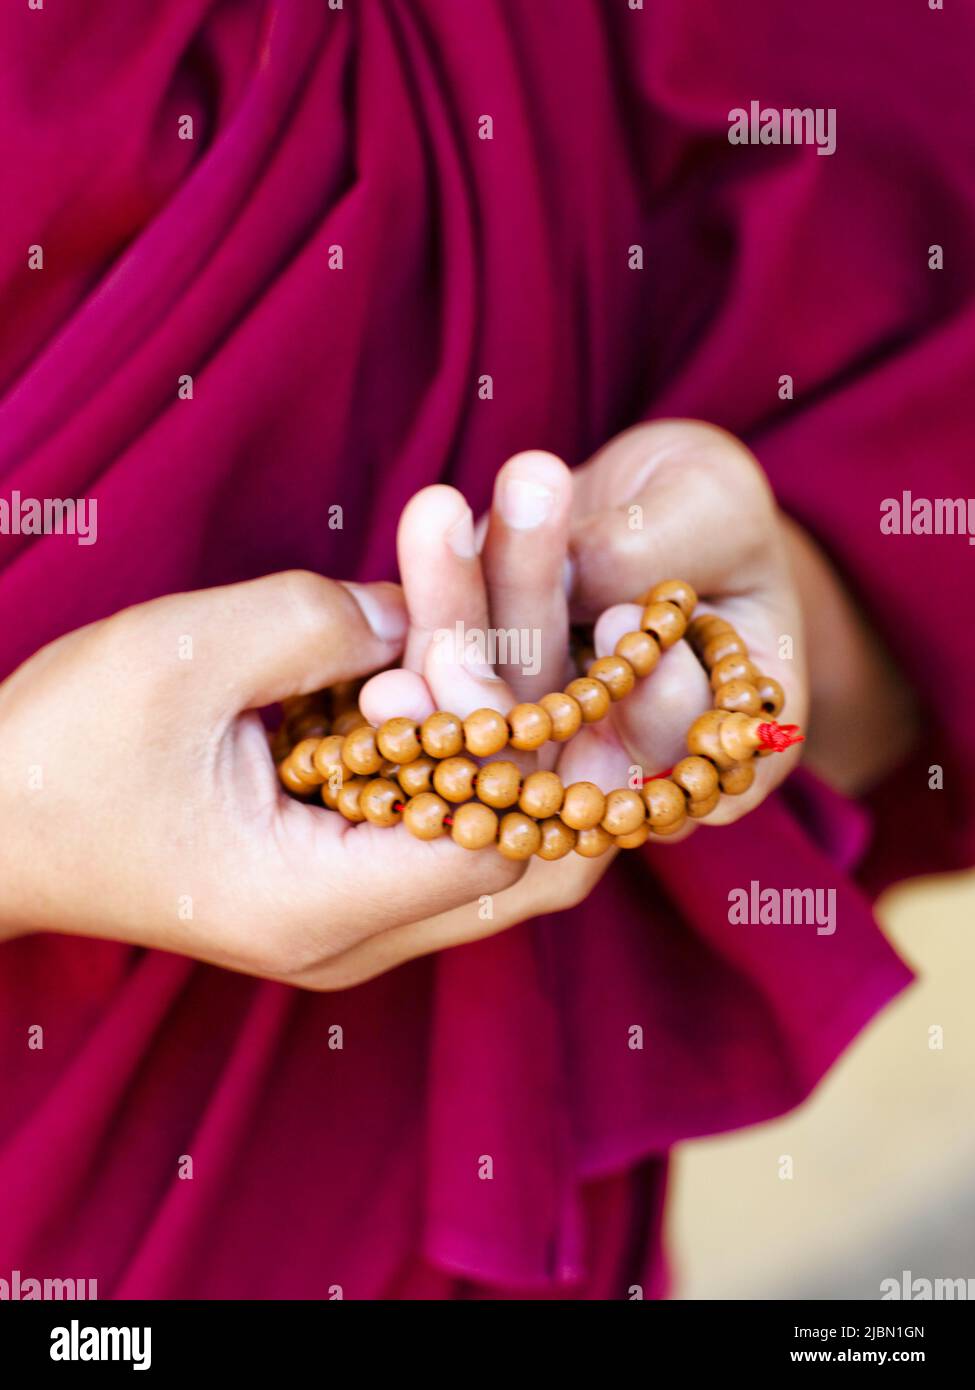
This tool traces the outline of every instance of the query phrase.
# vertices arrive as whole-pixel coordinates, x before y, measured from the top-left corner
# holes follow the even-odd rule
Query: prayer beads
[[[697,596],[687,582],[668,579],[641,597],[641,627],[620,637],[612,656],[589,660],[585,673],[535,702],[518,704],[507,714],[480,708],[464,718],[439,710],[420,723],[396,717],[373,729],[358,711],[354,686],[332,692],[330,725],[328,691],[283,702],[284,723],[269,737],[283,787],[296,796],[319,795],[326,806],[354,822],[388,827],[401,823],[418,839],[431,840],[447,835],[468,850],[492,846],[509,859],[558,859],[571,852],[594,858],[613,848],[638,848],[652,835],[666,838],[714,811],[721,797],[741,795],[754,784],[754,757],[783,750],[803,739],[796,726],[775,723],[786,699],[780,685],[755,667],[740,636],[728,621],[713,613],[694,616]],[[607,794],[590,781],[564,786],[555,771],[523,772],[504,750],[535,751],[549,741],[567,743],[583,725],[597,722],[658,666],[663,651],[685,638],[709,674],[714,706],[694,720],[687,734],[688,754],[666,773],[643,778],[641,788],[616,788]]]

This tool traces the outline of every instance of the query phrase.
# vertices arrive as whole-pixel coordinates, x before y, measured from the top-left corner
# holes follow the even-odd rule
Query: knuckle
[[[757,459],[745,443],[721,427],[705,422],[694,422],[688,426],[687,451],[693,460],[699,460],[707,468],[712,484],[717,481],[738,498],[742,488],[746,488],[754,499],[771,502],[772,492],[765,473]]]
[[[309,632],[318,632],[333,616],[336,586],[330,581],[310,570],[293,569],[271,577],[271,581],[277,591],[275,598],[287,612],[290,623]]]

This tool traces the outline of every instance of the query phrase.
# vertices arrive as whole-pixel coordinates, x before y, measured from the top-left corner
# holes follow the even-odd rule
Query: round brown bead
[[[584,858],[597,858],[614,846],[614,838],[600,825],[579,830],[576,841],[575,852]]]
[[[710,672],[710,681],[712,690],[716,691],[725,683],[732,680],[744,680],[755,684],[761,676],[758,669],[748,657],[739,653],[733,653],[715,663]]]
[[[422,756],[411,763],[398,766],[392,765],[399,785],[406,797],[412,797],[431,790],[433,786],[433,776],[438,765],[432,757]]]
[[[448,814],[449,808],[446,801],[436,793],[424,792],[408,800],[402,813],[404,823],[412,835],[421,840],[430,840],[438,838],[445,833],[444,817]]]
[[[735,679],[724,682],[717,690],[714,701],[715,707],[731,711],[738,711],[751,715],[756,715],[761,711],[762,707],[758,692],[754,685],[744,680]]]
[[[342,786],[336,797],[336,808],[347,820],[357,823],[365,820],[365,814],[360,805],[360,797],[363,790],[368,784],[367,779],[354,777],[344,781]]]
[[[321,739],[314,753],[313,760],[317,771],[327,780],[332,769],[336,767],[341,768],[343,760],[344,736],[334,734]]]
[[[505,717],[497,711],[485,707],[473,712],[463,723],[465,744],[467,751],[476,757],[490,757],[505,748],[508,742],[509,730]]]
[[[577,701],[580,707],[582,719],[585,723],[596,722],[604,718],[610,707],[610,696],[607,688],[602,681],[589,677],[580,677],[570,682],[566,688],[565,693]]]
[[[691,818],[698,819],[710,814],[718,805],[720,798],[720,793],[716,790],[712,795],[706,798],[695,800],[688,802],[687,812]]]
[[[618,641],[614,650],[616,655],[629,663],[637,676],[643,678],[650,674],[659,662],[661,651],[660,645],[651,633],[635,630],[623,635]]]
[[[539,703],[549,716],[552,724],[551,738],[558,742],[563,742],[573,737],[582,724],[582,710],[577,700],[563,692],[552,692],[542,697]]]
[[[667,837],[675,834],[686,825],[687,817],[687,813],[679,819],[664,825],[651,828],[653,835],[661,837]]]
[[[718,790],[719,776],[714,764],[704,757],[691,756],[683,759],[674,767],[670,775],[672,780],[684,791],[689,799],[705,799]]]
[[[587,674],[590,678],[600,680],[606,687],[612,701],[622,700],[633,688],[635,683],[634,667],[625,658],[615,655],[598,659],[590,666]]]
[[[647,605],[643,611],[640,625],[642,630],[653,633],[662,649],[666,650],[675,644],[686,633],[687,621],[682,611],[675,604],[667,602],[654,602]]]
[[[393,763],[403,764],[410,762],[420,755],[421,749],[415,722],[404,717],[395,717],[384,722],[379,728],[376,736],[378,748],[382,757]]]
[[[721,791],[729,795],[739,795],[747,791],[752,786],[755,776],[754,762],[744,762],[723,771],[720,775],[720,785]]]
[[[562,808],[560,814],[564,823],[576,831],[590,828],[599,824],[605,812],[606,798],[598,786],[591,782],[581,781],[572,784],[565,789]]]
[[[631,849],[640,847],[647,841],[650,831],[649,823],[645,820],[643,824],[636,830],[628,834],[615,837],[615,844],[622,849]]]
[[[497,845],[499,852],[506,858],[517,861],[529,859],[538,849],[541,843],[541,833],[538,825],[532,818],[518,811],[507,812],[500,822]]]
[[[461,754],[464,746],[464,730],[462,720],[454,714],[443,711],[438,711],[424,719],[420,729],[420,741],[424,752],[432,758],[443,759]]]
[[[641,601],[646,605],[657,602],[669,602],[679,607],[685,618],[689,620],[698,600],[696,592],[685,580],[665,580],[652,587]]]
[[[402,801],[403,792],[398,784],[387,778],[376,778],[367,782],[359,794],[359,808],[368,822],[380,826],[392,826],[402,819],[402,811],[394,808]]]
[[[642,794],[646,807],[650,828],[656,833],[660,833],[662,827],[676,827],[682,822],[686,814],[686,801],[683,793],[677,785],[668,778],[653,778],[643,786]]]
[[[519,809],[538,820],[554,817],[561,807],[563,796],[563,785],[557,774],[551,771],[534,771],[526,777],[522,786],[518,800]]]
[[[376,729],[370,725],[365,724],[346,735],[342,751],[342,760],[353,773],[359,775],[372,775],[380,771],[383,760],[376,743]]]
[[[785,703],[785,693],[780,684],[772,678],[761,674],[756,681],[756,687],[761,705],[762,712],[775,720],[781,712]]]
[[[496,841],[498,833],[498,817],[492,809],[475,801],[470,801],[454,809],[451,836],[456,843],[464,848],[473,850],[487,847]]]
[[[646,821],[646,806],[640,794],[634,790],[622,788],[613,790],[607,795],[605,809],[601,823],[604,829],[612,836],[626,836],[636,831]]]
[[[301,776],[291,761],[289,757],[280,763],[277,770],[279,779],[286,789],[296,795],[306,795],[314,790],[314,785]]]
[[[314,756],[321,741],[318,737],[301,740],[292,750],[288,757],[288,761],[297,777],[303,781],[309,789],[314,789],[324,780],[324,776],[318,769],[314,761]]]
[[[718,740],[723,751],[734,762],[747,761],[760,745],[758,730],[763,721],[759,718],[736,712],[728,713],[718,729]]]
[[[478,764],[467,756],[454,756],[446,759],[436,765],[433,775],[433,783],[437,793],[452,803],[462,803],[472,798],[474,794],[474,783],[479,771]]]
[[[731,655],[748,656],[747,648],[744,642],[732,628],[709,638],[701,648],[701,659],[709,671],[719,662]]]
[[[337,715],[333,721],[332,728],[335,734],[346,735],[358,728],[369,723],[356,707],[344,711]]]
[[[720,769],[730,766],[736,759],[728,754],[720,742],[719,732],[725,721],[733,717],[729,711],[712,709],[699,716],[692,724],[687,737],[687,744],[689,753],[710,759]]]
[[[552,721],[548,713],[540,704],[530,703],[522,703],[513,707],[508,713],[507,720],[510,731],[510,746],[518,750],[532,751],[542,746],[552,735]]]
[[[518,802],[522,773],[518,766],[509,760],[488,762],[477,771],[475,789],[478,800],[492,808],[503,809],[514,805]]]
[[[734,632],[732,625],[719,615],[711,613],[698,615],[690,621],[686,635],[689,642],[699,651],[709,641],[720,634]]]
[[[539,826],[541,838],[539,847],[536,851],[537,857],[551,862],[562,858],[574,849],[577,837],[576,832],[564,823],[558,815],[542,821]]]

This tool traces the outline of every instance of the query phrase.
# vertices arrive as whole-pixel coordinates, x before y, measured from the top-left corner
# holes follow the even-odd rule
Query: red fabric
[[[887,495],[962,496],[970,479],[973,274],[963,255],[975,222],[975,174],[969,154],[971,9],[822,1],[814,7],[655,0],[640,12],[594,0],[358,0],[337,13],[312,0],[88,0],[84,6],[6,6],[0,16],[0,124],[6,203],[0,238],[0,469],[3,495],[99,498],[100,540],[86,549],[62,537],[0,537],[3,671],[61,632],[148,596],[302,565],[347,578],[391,575],[396,517],[419,485],[448,478],[483,508],[497,466],[514,450],[543,445],[577,462],[636,419],[680,413],[713,420],[749,439],[783,503],[822,541],[889,641],[929,709],[930,759],[944,762],[945,791],[929,793],[915,771],[864,810],[802,775],[741,825],[626,857],[581,908],[412,965],[342,996],[316,996],[108,943],[33,937],[0,950],[0,1272],[98,1278],[101,1296],[226,1297],[394,1297],[430,1287],[437,1298],[493,1290],[625,1297],[635,1269],[659,1293],[657,1200],[663,1155],[679,1139],[751,1123],[797,1104],[862,1025],[910,978],[877,931],[865,889],[914,869],[973,862],[975,735],[967,710],[972,573],[964,538],[881,535],[877,509]],[[728,111],[755,98],[773,106],[836,107],[837,153],[728,144]],[[728,893],[750,884],[836,890],[837,932],[728,924]],[[930,243],[946,243],[945,271],[927,269]],[[179,115],[194,115],[196,140],[174,138]],[[194,374],[193,403],[175,399],[180,374]],[[23,1046],[32,1024],[46,1028],[43,1053]],[[44,246],[44,272],[27,270],[27,247]],[[350,519],[342,532],[323,524],[333,504]],[[778,399],[780,374],[794,376],[795,400]],[[476,138],[482,114],[494,116],[494,141]],[[332,1024],[346,1033],[341,1053],[326,1046]],[[193,1181],[176,1178],[183,1154],[194,1157]]]

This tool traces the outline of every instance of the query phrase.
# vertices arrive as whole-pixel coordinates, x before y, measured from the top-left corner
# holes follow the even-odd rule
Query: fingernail
[[[476,552],[472,512],[467,506],[460,517],[445,531],[445,537],[450,548],[458,557],[466,559],[472,558]]]
[[[367,587],[348,582],[345,587],[354,599],[375,636],[385,643],[402,643],[407,631],[408,621],[404,604],[393,588]]]
[[[509,478],[502,484],[500,500],[500,511],[505,522],[514,529],[532,529],[543,523],[551,513],[554,503],[554,493],[548,488],[533,480],[521,478]]]

